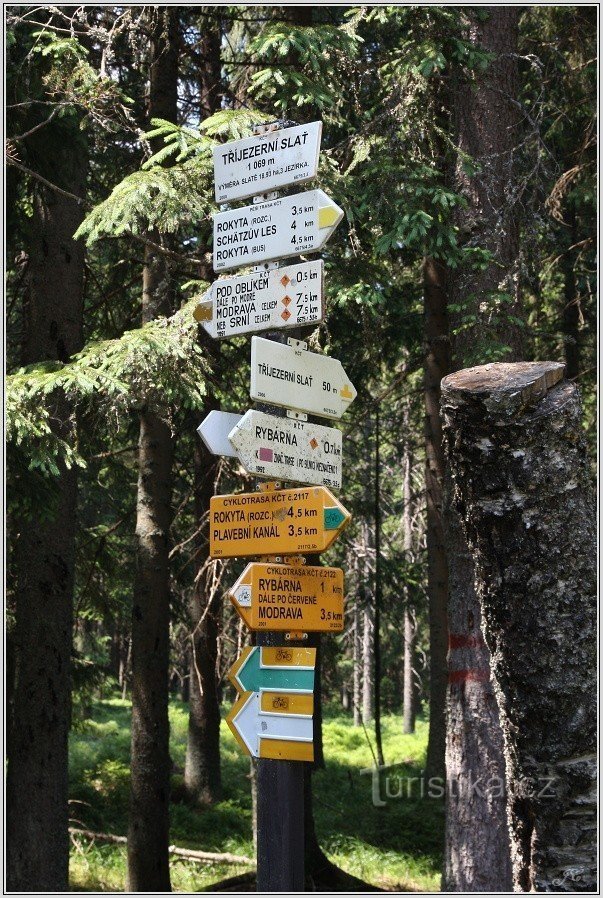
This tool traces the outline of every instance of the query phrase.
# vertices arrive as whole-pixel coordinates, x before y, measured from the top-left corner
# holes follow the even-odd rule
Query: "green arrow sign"
[[[261,690],[313,691],[314,683],[315,649],[258,647],[246,647],[228,675],[236,688],[244,691],[257,692]]]

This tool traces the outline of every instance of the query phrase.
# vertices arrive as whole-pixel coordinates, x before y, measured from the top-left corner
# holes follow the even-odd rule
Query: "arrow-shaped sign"
[[[343,570],[336,568],[298,565],[250,563],[227,594],[239,615],[250,630],[323,631],[337,632],[343,629],[344,621]]]
[[[357,394],[340,361],[331,357],[311,352],[297,346],[298,341],[289,341],[293,345],[277,343],[260,337],[252,337],[250,394],[252,399],[334,419],[340,419]]]
[[[230,142],[214,147],[213,152],[215,191],[216,202],[224,203],[275,190],[294,183],[302,183],[313,178],[317,173],[322,127],[322,121],[274,131],[237,141]]]
[[[242,557],[268,555],[293,555],[303,553],[320,553],[329,547],[351,519],[351,515],[326,487],[307,487],[301,488],[215,496],[210,499],[210,554],[211,558]]]
[[[324,319],[323,284],[323,263],[321,259],[241,276],[221,278],[213,283],[210,289],[193,313],[195,318],[213,338],[226,338],[241,334],[278,328],[282,329],[317,323]]]
[[[229,413],[218,410],[211,410],[198,428],[197,432],[210,452],[215,455],[230,457],[236,457],[237,454],[228,438],[229,434],[242,418],[241,414]]]
[[[273,648],[255,646],[244,648],[242,653],[230,670],[229,679],[239,691],[299,691],[312,693],[314,686],[314,673],[316,654],[316,649],[306,648]]]
[[[319,250],[327,241],[345,213],[321,190],[311,191],[219,213],[213,217],[213,266],[215,271],[229,270],[245,265],[276,260]]]
[[[240,693],[226,721],[245,753],[255,757],[308,761],[313,761],[313,696],[316,649],[285,647],[247,647],[231,669],[228,677]]]
[[[286,693],[273,693],[243,692],[238,697],[226,720],[228,725],[240,746],[246,754],[254,757],[313,762],[314,758],[313,743],[313,695],[290,695]]]
[[[255,410],[249,410],[233,427],[228,439],[247,472],[275,479],[328,486],[339,489],[341,485],[342,471],[342,433],[336,429],[293,419],[278,417]]]

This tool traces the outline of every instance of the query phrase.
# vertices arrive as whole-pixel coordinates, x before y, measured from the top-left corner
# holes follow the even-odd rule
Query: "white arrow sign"
[[[250,394],[252,399],[333,419],[340,419],[357,394],[339,360],[307,351],[304,344],[297,341],[290,341],[293,345],[278,343],[258,337],[252,337]]]
[[[342,433],[335,428],[279,417],[250,409],[235,426],[229,436],[229,440],[247,472],[262,476],[307,484],[315,484],[340,489],[342,476]]]
[[[235,729],[251,756],[258,757],[266,755],[261,746],[262,740],[279,740],[287,742],[299,742],[313,744],[313,727],[312,714],[307,714],[267,711],[262,708],[270,706],[263,700],[263,694],[258,692],[247,692],[240,695],[229,716],[229,724]],[[279,704],[285,709],[290,705],[294,695],[285,693],[281,703],[276,697],[271,704],[278,708]]]
[[[215,271],[230,270],[244,265],[276,260],[319,250],[327,241],[343,216],[343,212],[321,189],[303,193],[216,214],[213,219],[213,267]]]
[[[236,457],[236,453],[228,438],[230,432],[243,417],[238,414],[225,412],[212,409],[196,430],[210,452],[215,455],[231,457]]]
[[[246,333],[276,328],[282,329],[321,322],[324,316],[323,285],[323,260],[316,260],[243,276],[222,278],[214,282],[203,301],[195,309],[194,316],[213,338],[224,338]]]
[[[214,147],[213,152],[215,191],[216,202],[221,203],[249,197],[296,183],[302,183],[314,178],[317,172],[322,128],[322,122],[318,121],[304,125],[268,132],[260,135]]]

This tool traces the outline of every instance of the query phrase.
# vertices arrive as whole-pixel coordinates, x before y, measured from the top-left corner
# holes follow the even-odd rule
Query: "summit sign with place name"
[[[256,136],[213,147],[215,194],[216,203],[225,203],[278,189],[292,184],[303,183],[315,177],[317,173],[322,129],[322,122],[314,122],[304,125],[270,131]]]
[[[318,323],[324,318],[323,283],[323,260],[314,260],[267,271],[240,276],[222,278],[214,282],[208,292],[192,314],[212,338],[228,338],[236,335],[277,328],[288,328]]]
[[[345,213],[321,190],[314,190],[215,214],[213,218],[213,267],[215,272],[230,270],[243,266],[267,262],[320,250],[332,234]]]

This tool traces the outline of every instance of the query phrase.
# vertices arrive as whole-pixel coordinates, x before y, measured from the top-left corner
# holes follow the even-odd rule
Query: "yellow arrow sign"
[[[337,568],[321,567],[292,566],[284,564],[270,564],[250,563],[227,595],[248,628],[252,630],[307,631],[339,632],[344,626],[343,603],[343,571]]]
[[[296,489],[276,490],[257,493],[246,493],[211,497],[210,503],[210,557],[215,558],[240,557],[266,555],[288,555],[302,553],[319,553],[326,550],[350,521],[351,515],[325,486]]]

